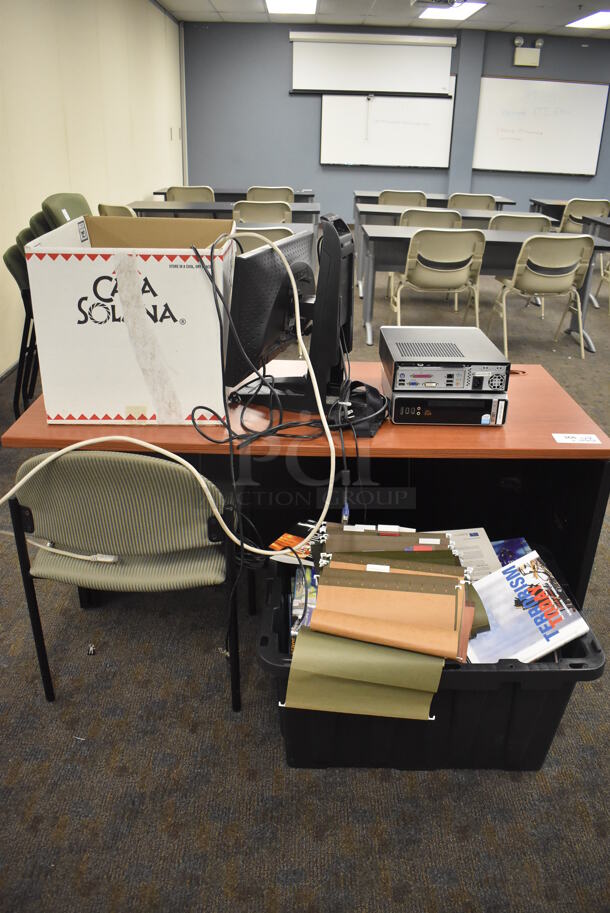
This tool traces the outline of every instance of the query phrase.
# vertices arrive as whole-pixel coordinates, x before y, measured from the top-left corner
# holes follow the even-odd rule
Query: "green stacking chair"
[[[502,285],[493,307],[488,328],[488,333],[495,313],[499,313],[503,321],[503,341],[504,355],[508,357],[506,298],[512,290],[529,298],[536,295],[543,301],[545,295],[568,295],[568,301],[555,335],[556,341],[569,309],[577,313],[580,338],[581,359],[585,358],[580,297],[578,292],[584,281],[594,247],[594,239],[588,235],[578,235],[568,236],[548,233],[530,237],[522,244],[512,277],[497,277]]]
[[[101,451],[66,453],[28,479],[9,504],[22,576],[46,699],[52,701],[55,697],[38,609],[34,580],[45,579],[76,586],[85,597],[92,591],[144,592],[151,593],[223,585],[230,603],[228,638],[232,701],[233,710],[240,710],[239,658],[233,548],[221,531],[204,494],[189,470],[173,462],[147,455]],[[30,562],[25,535],[26,530],[43,541],[52,543],[52,550],[38,549]],[[43,454],[29,458],[17,471],[17,482],[49,455]],[[207,482],[219,511],[223,512],[224,502],[219,489]]]
[[[209,185],[194,185],[192,186],[176,186],[168,187],[166,193],[166,201],[195,202],[215,202],[214,190]]]
[[[119,204],[104,204],[100,203],[98,206],[98,212],[100,216],[129,217],[137,217],[136,213],[130,206]]]
[[[42,210],[51,228],[55,228],[67,222],[84,215],[92,215],[91,210],[85,198],[81,194],[75,193],[58,193],[50,196],[45,199],[42,204]]]
[[[29,223],[35,238],[39,237],[51,231],[51,226],[48,222],[43,212],[39,211],[32,216]]]
[[[246,195],[246,200],[259,201],[282,201],[290,204],[294,202],[294,189],[288,186],[252,186],[248,188]]]
[[[424,207],[428,204],[426,194],[422,191],[384,190],[378,194],[378,204],[383,205],[394,205],[416,207]]]
[[[13,411],[16,419],[21,413],[23,403],[23,410],[27,408],[33,397],[38,375],[38,359],[28,274],[24,253],[16,243],[6,251],[3,256],[4,263],[16,282],[22,298],[25,314],[13,398]]]
[[[25,256],[25,245],[31,241],[35,239],[36,236],[31,228],[28,226],[19,232],[16,237],[16,241],[19,248]]]
[[[438,291],[451,292],[456,296],[461,290],[469,290],[469,300],[474,299],[476,325],[479,326],[479,278],[485,242],[484,233],[477,229],[446,229],[424,228],[414,233],[409,245],[404,273],[397,275],[398,282],[391,303],[397,315],[397,325],[401,325],[401,292],[405,289],[413,289],[417,291]]]

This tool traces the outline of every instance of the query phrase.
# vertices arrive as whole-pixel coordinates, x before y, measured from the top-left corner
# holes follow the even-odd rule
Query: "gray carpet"
[[[203,591],[157,596],[110,596],[101,608],[81,611],[74,590],[50,583],[40,584],[40,604],[58,700],[51,706],[44,701],[12,542],[2,537],[0,609],[0,908],[3,913],[117,913],[245,911],[324,913],[599,913],[610,910],[608,831],[608,747],[607,678],[577,685],[543,769],[535,773],[480,771],[399,772],[388,770],[297,771],[286,767],[273,689],[254,657],[258,620],[242,612],[243,712],[236,717],[230,710],[227,667],[221,652],[226,619],[222,599]],[[541,362],[597,422],[608,428],[608,362],[610,323],[605,296],[600,311],[590,311],[588,326],[599,351],[581,363],[576,346],[564,337],[555,345],[552,338],[561,305],[549,300],[544,323],[536,310],[514,303],[509,320],[510,354],[514,362]],[[610,649],[608,616],[609,536],[605,525],[584,610],[603,647]],[[403,318],[414,323],[457,323],[462,319],[440,295],[408,308]],[[0,481],[4,492],[25,452],[0,452]],[[11,377],[0,385],[0,426],[10,425]],[[365,347],[358,312],[354,360],[375,358],[376,350]],[[375,323],[393,322],[379,284]],[[493,294],[492,280],[483,280],[483,327]],[[7,529],[8,513],[3,507],[0,522]],[[491,337],[498,342],[499,320]]]

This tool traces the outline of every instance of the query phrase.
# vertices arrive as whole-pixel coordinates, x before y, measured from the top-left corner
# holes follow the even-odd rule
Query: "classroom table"
[[[401,214],[407,209],[411,210],[424,209],[434,209],[434,207],[417,207],[401,205],[391,205],[371,203],[357,203],[354,208],[354,234],[355,250],[358,261],[357,265],[358,281],[362,283],[363,275],[362,238],[361,227],[365,224],[398,224]],[[457,210],[461,215],[464,228],[473,227],[487,227],[490,219],[497,214],[497,211],[489,210],[469,210],[462,209]],[[515,215],[525,215],[522,213],[515,213]],[[551,222],[557,222],[553,218]]]
[[[398,426],[386,421],[373,438],[359,437],[358,459],[352,435],[345,435],[344,446],[352,478],[358,477],[375,502],[369,509],[369,522],[399,522],[422,530],[484,526],[492,539],[524,535],[530,545],[552,555],[579,605],[584,600],[606,507],[610,482],[610,440],[541,365],[512,365],[508,391],[509,401],[506,424],[498,427],[422,426]],[[328,448],[325,438],[302,440],[275,437],[258,439],[236,457],[236,471],[244,492],[251,492],[248,509],[267,534],[267,541],[299,520],[318,515],[328,478]],[[206,432],[217,440],[209,443],[190,426],[47,425],[43,396],[38,398],[2,436],[2,447],[57,449],[79,441],[108,434],[130,435],[200,461],[202,471],[211,478],[227,478],[227,445],[220,442],[226,433],[219,426],[206,426]],[[351,377],[380,387],[382,367],[378,362],[352,362]],[[247,408],[244,420],[255,431],[266,427],[266,411],[260,408]],[[593,435],[598,443],[556,442],[553,434]],[[232,427],[239,432],[239,407],[230,407]],[[111,449],[138,449],[132,445],[110,444]],[[339,439],[334,435],[336,450],[341,453]]]
[[[134,201],[128,204],[135,211],[138,216],[153,217],[157,216],[231,218],[234,205],[230,202],[209,202],[155,201],[145,200],[143,201]],[[316,203],[293,203],[291,207],[291,222],[318,224],[320,213],[320,205]]]
[[[247,198],[247,188],[239,190],[223,189],[218,189],[214,188],[214,194],[216,202],[235,202]],[[313,202],[315,198],[315,192],[311,189],[294,190],[294,202]],[[164,187],[153,191],[153,194],[162,196],[165,200],[168,187]]]
[[[363,302],[363,320],[366,332],[366,343],[373,346],[372,321],[376,272],[381,271],[403,272],[405,266],[407,253],[411,237],[419,229],[414,226],[362,226],[364,263]],[[483,258],[481,273],[487,275],[512,273],[522,243],[529,237],[531,233],[482,229],[486,242]],[[596,352],[593,340],[584,329],[594,263],[592,256],[581,292],[584,345],[589,352]],[[571,324],[566,331],[575,341],[579,340],[576,314],[572,314]],[[596,237],[594,250],[598,252],[610,252],[610,242]]]
[[[568,201],[564,199],[542,198],[530,198],[530,211],[554,217],[560,221],[563,215],[563,212]]]
[[[354,222],[356,219],[356,206],[359,204],[377,204],[380,191],[354,190]],[[446,193],[426,193],[427,205],[434,207],[446,208],[450,194]],[[506,206],[512,206],[516,205],[516,201],[503,196],[495,195],[496,209],[501,210]],[[406,206],[402,208],[412,208]]]

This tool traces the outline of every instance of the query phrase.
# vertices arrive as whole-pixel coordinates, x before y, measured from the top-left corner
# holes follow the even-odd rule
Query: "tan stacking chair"
[[[45,694],[50,702],[55,698],[38,608],[34,579],[51,580],[78,587],[82,606],[87,606],[92,591],[139,592],[153,593],[223,585],[229,602],[229,655],[233,710],[240,710],[239,667],[233,548],[218,526],[205,495],[189,470],[170,461],[140,454],[95,451],[66,453],[28,479],[10,504],[15,539]],[[23,526],[38,539],[52,544],[52,550],[38,549],[30,562]],[[48,455],[43,453],[27,460],[16,473],[19,482]],[[222,494],[211,482],[206,483],[220,512],[224,509]]]
[[[100,216],[129,217],[137,217],[136,212],[130,207],[126,205],[116,204],[104,204],[100,203],[98,206],[98,211]]]
[[[470,210],[496,210],[496,201],[494,196],[490,194],[468,193],[457,192],[451,194],[448,199],[448,208]]]
[[[559,233],[572,233],[581,234],[583,231],[583,221],[586,216],[607,217],[610,213],[610,201],[598,199],[572,198],[566,204],[559,228]]]
[[[291,208],[288,203],[281,201],[256,201],[240,200],[235,203],[233,207],[233,218],[236,223],[259,223],[267,225],[272,225],[291,221]]]
[[[485,240],[483,232],[477,229],[444,229],[424,228],[416,232],[411,239],[404,273],[397,276],[398,281],[392,301],[392,305],[397,314],[397,325],[401,325],[401,292],[407,288],[419,291],[440,291],[457,293],[467,289],[474,300],[476,325],[479,326],[479,290],[478,285]]]
[[[253,229],[259,234],[272,241],[278,241],[293,235],[293,230],[287,227],[265,227]],[[264,246],[264,242],[255,238],[244,237],[238,239],[241,245],[244,253],[258,248]],[[236,232],[239,237],[240,232],[247,232],[247,229],[240,230],[238,226]],[[235,252],[239,253],[239,249]]]
[[[176,186],[168,187],[166,193],[166,201],[195,202],[215,202],[214,190],[209,185],[194,185],[192,186]]]
[[[443,208],[417,208],[412,209],[405,209],[401,215],[399,221],[399,226],[411,226],[445,228],[461,228],[462,222],[460,214],[456,211]],[[391,272],[388,278],[387,297],[392,299],[394,295],[394,285],[396,274]],[[455,310],[458,310],[458,298],[455,294]]]
[[[610,314],[610,261],[604,266],[602,255],[600,253],[600,278],[596,293],[596,297],[599,296],[602,286],[604,282],[608,283],[609,299],[609,316]]]
[[[578,291],[583,283],[594,247],[593,237],[586,235],[570,237],[549,233],[528,238],[521,247],[512,277],[498,277],[502,285],[493,307],[489,323],[488,332],[495,313],[499,313],[503,321],[503,335],[504,355],[508,357],[506,300],[509,292],[515,291],[527,297],[538,296],[543,300],[545,295],[568,294],[568,302],[555,335],[557,340],[567,313],[571,309],[577,313],[580,337],[581,358],[585,358],[582,325],[581,301]]]
[[[268,186],[259,185],[249,187],[246,194],[247,201],[282,201],[288,203],[294,203],[294,189],[288,186]]]
[[[424,207],[428,204],[426,194],[422,191],[383,190],[378,197],[378,204],[383,205],[401,205],[415,207]]]
[[[525,214],[499,213],[491,217],[488,227],[493,230],[516,231],[523,231],[540,233],[550,231],[552,227],[551,219],[547,216],[535,213]]]

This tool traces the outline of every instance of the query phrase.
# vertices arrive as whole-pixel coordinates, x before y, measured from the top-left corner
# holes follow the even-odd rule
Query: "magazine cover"
[[[533,551],[474,583],[489,617],[490,631],[480,634],[469,644],[468,659],[474,663],[494,663],[501,659],[517,659],[525,663],[532,662],[587,632],[588,626],[536,552]]]

